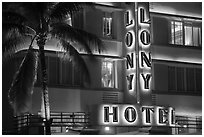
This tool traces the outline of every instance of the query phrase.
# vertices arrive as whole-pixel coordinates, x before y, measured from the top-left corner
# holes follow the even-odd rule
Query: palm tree
[[[85,73],[89,72],[88,71],[85,66],[83,59],[77,49],[77,45],[83,46],[87,54],[92,55],[92,50],[91,46],[97,47],[99,52],[103,45],[100,39],[94,35],[79,29],[74,28],[65,22],[66,17],[70,16],[72,17],[78,12],[82,9],[82,7],[87,5],[93,7],[93,3],[72,3],[68,2],[64,3],[49,3],[37,2],[33,3],[29,2],[20,3],[3,3],[3,12],[2,16],[3,30],[3,43],[2,41],[3,49],[3,59],[4,59],[21,49],[27,49],[27,53],[24,58],[20,66],[18,71],[15,76],[9,91],[9,97],[10,103],[14,109],[14,113],[18,115],[27,111],[28,111],[27,103],[29,102],[31,97],[37,73],[37,67],[41,65],[42,85],[42,102],[44,109],[44,113],[43,117],[46,119],[45,124],[46,130],[46,134],[50,134],[50,108],[48,94],[48,87],[47,82],[48,78],[47,73],[45,59],[45,46],[48,41],[55,38],[59,42],[58,46],[61,46],[64,51],[65,57],[70,57],[74,61],[81,67],[85,67]],[[38,48],[34,48],[35,43]],[[38,59],[40,64],[38,66]]]

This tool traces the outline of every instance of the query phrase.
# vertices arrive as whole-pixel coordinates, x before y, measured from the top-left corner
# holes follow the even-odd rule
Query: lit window
[[[183,45],[183,23],[178,21],[172,21],[171,24],[171,44],[182,45]]]
[[[193,38],[194,46],[199,46],[201,44],[200,41],[200,33],[199,35],[200,31],[200,28],[198,27],[193,27]]]
[[[191,28],[193,28],[191,24],[189,22],[187,25],[186,23],[184,27],[185,35],[185,45],[191,46],[192,44],[193,46],[193,29]]]
[[[102,82],[102,87],[114,88],[115,79],[114,68],[114,62],[112,61],[105,61],[103,62],[102,63],[102,80],[101,78]]]
[[[111,15],[110,15],[107,13],[106,13],[104,18],[103,16],[103,35],[106,36],[110,37],[111,35],[111,29],[112,23],[112,19]]]
[[[193,46],[201,46],[201,27],[195,26],[194,27],[192,22],[191,22],[171,21],[171,35],[170,44],[180,45]]]
[[[199,27],[194,27],[193,25],[193,46],[201,46],[201,28]]]
[[[191,23],[189,23],[184,26],[185,32],[185,45],[190,46],[200,46],[201,44],[201,36],[200,27],[193,26]]]

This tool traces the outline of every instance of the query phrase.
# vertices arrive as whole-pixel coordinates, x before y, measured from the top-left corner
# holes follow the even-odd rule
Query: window
[[[106,36],[111,37],[111,33],[112,21],[111,13],[105,13],[104,17],[103,18],[103,36]]]
[[[102,87],[111,88],[115,88],[115,72],[114,67],[115,69],[114,65],[114,61],[103,61],[102,64],[102,80],[101,78],[102,83]]]
[[[194,46],[201,46],[202,45],[201,40],[202,39],[201,34],[202,36],[201,32],[201,28],[199,27],[193,27],[193,38]]]
[[[200,32],[200,28],[198,27],[193,27],[193,40],[194,44],[193,42],[194,46],[200,46],[201,44],[201,40],[200,36],[201,36]]]
[[[81,76],[81,72],[79,68],[73,65],[74,64],[70,61],[61,59],[57,57],[48,57],[48,83],[53,86],[55,85],[70,86],[81,86],[82,82]]]
[[[183,45],[183,23],[178,21],[172,21],[171,24],[171,44],[182,45]]]
[[[177,73],[177,90],[180,91],[185,91],[185,86],[184,81],[185,83],[184,76],[184,68],[179,67],[176,68],[177,70],[176,69]]]
[[[195,89],[195,78],[194,69],[192,68],[187,68],[186,70],[186,74],[187,80],[186,78],[187,82],[187,91],[194,91]]]
[[[196,69],[196,89],[198,92],[202,92],[202,70],[200,69]]]
[[[48,63],[49,61],[48,66],[48,80],[49,84],[54,85],[59,84],[59,59],[55,57],[48,57]]]
[[[175,67],[169,67],[168,70],[168,82],[169,82],[168,86],[170,91],[175,91],[176,90],[176,86],[175,82],[176,80],[175,71]]]
[[[63,85],[72,85],[72,62],[68,61],[60,60],[60,67],[59,65],[60,69],[60,73],[61,77],[60,83]]]
[[[195,46],[201,46],[201,27],[194,25],[193,26],[193,22],[187,22],[183,21],[185,22],[177,21],[171,21],[171,33],[170,44],[178,45]]]
[[[60,84],[63,85],[78,86],[80,86],[82,84],[81,73],[80,68],[77,67],[77,65],[76,67],[72,61],[63,60],[59,61],[61,62],[60,65],[60,79],[61,77],[60,81],[61,80]]]
[[[75,65],[71,65],[73,66],[73,72],[72,70],[73,74],[73,85],[78,86],[79,86],[83,83],[82,82],[81,76],[82,76],[80,68]]]
[[[194,94],[201,94],[202,88],[202,70],[198,68],[186,68],[180,67],[168,66],[168,87],[169,91],[176,92],[182,92]]]
[[[184,28],[185,32],[185,45],[190,45],[188,46],[193,45],[193,41],[192,37],[193,35],[192,26],[186,26],[185,24]]]
[[[193,26],[192,23],[185,23],[184,27],[185,33],[185,45],[190,46],[200,46],[201,44],[201,34],[200,29],[202,28],[195,26]]]

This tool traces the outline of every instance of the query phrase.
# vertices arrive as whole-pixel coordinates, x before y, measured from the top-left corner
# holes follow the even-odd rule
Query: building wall
[[[49,88],[49,97],[50,107],[51,111],[58,112],[79,112],[81,111],[81,107],[80,90],[78,89],[74,89],[58,88]],[[35,88],[33,93],[32,104],[32,110],[31,112],[35,114],[41,110],[41,94],[42,96],[41,88]]]
[[[151,49],[152,53],[152,58],[156,60],[173,61],[190,63],[194,63],[201,64],[202,62],[202,50],[195,47],[196,48],[190,47],[178,46],[162,45],[158,46],[160,45],[153,44]]]
[[[48,80],[49,94],[51,111],[64,112],[79,112],[83,111],[88,112],[91,105],[94,105],[104,103],[123,103],[123,90],[124,88],[123,83],[124,79],[121,75],[121,71],[123,71],[124,61],[116,60],[115,73],[116,77],[115,81],[118,85],[114,88],[110,88],[102,87],[102,81],[101,77],[102,69],[102,63],[105,58],[108,59],[111,57],[106,57],[96,55],[95,57],[91,57],[84,55],[82,55],[85,61],[87,68],[89,72],[90,80],[90,84],[87,83],[86,79],[81,79],[85,85],[79,85],[77,86],[59,83],[60,80],[56,80],[50,84],[52,78],[59,79],[63,75],[67,75],[66,72],[61,75],[55,73],[60,72],[60,68],[59,64],[60,58],[58,58],[58,55],[53,52],[47,52],[46,55],[48,76]],[[40,76],[38,76],[38,79],[35,90],[34,90],[32,106],[32,113],[36,113],[40,111],[41,103],[41,95],[40,80]],[[118,44],[114,45],[118,47]],[[56,60],[53,64],[53,60]]]
[[[94,105],[98,105],[104,103],[122,103],[123,101],[123,94],[124,93],[113,90],[95,90],[91,89],[87,90],[86,89],[68,88],[49,88],[49,94],[50,110],[54,112],[90,112],[91,107]],[[41,111],[41,88],[37,86],[34,90],[32,100],[32,108],[31,113],[36,114]],[[112,98],[109,97],[111,94]]]
[[[102,28],[103,17],[103,13],[101,11],[97,10],[94,11],[94,12],[91,10],[87,10],[89,11],[86,11],[85,15],[84,19],[85,17],[85,24],[84,29],[88,32],[95,34],[100,37],[101,37],[103,33],[102,34],[103,26]]]
[[[93,9],[85,9],[84,12],[84,30],[93,34],[94,34],[103,39],[113,40],[118,41],[122,41],[123,39],[123,34],[124,28],[120,26],[123,26],[124,22],[120,20],[123,20],[123,11],[122,9],[118,7],[119,8],[108,7],[101,5],[95,7],[94,12],[93,13]],[[106,17],[107,15],[104,14],[110,14],[107,16],[113,17],[112,18],[111,33],[111,38],[109,37],[104,37],[103,34],[103,17]],[[118,33],[119,32],[121,33]]]
[[[156,17],[152,17],[151,25],[152,29],[152,44],[164,45],[168,45],[169,39],[169,33],[170,35],[169,31],[168,20],[165,18]]]
[[[152,68],[153,74],[153,88],[154,104],[164,106],[171,106],[175,108],[176,115],[189,116],[189,117],[202,116],[202,84],[198,85],[202,80],[202,72],[199,78],[195,85],[195,89],[192,91],[187,90],[187,85],[186,81],[194,78],[187,78],[186,69],[190,68],[195,69],[202,70],[202,49],[200,46],[184,45],[185,41],[185,33],[183,33],[183,41],[184,41],[182,45],[170,44],[171,38],[171,27],[170,22],[173,20],[181,20],[182,17],[162,14],[155,14],[151,13],[152,21],[151,27],[152,31],[151,38],[152,36],[152,43],[151,47],[153,62],[153,70]],[[180,68],[184,69],[184,78],[182,82],[175,81],[179,84],[184,83],[185,89],[181,91],[177,88],[174,92],[169,89],[169,77],[171,77],[168,69],[169,65],[171,67]],[[190,19],[186,22],[191,21],[196,26],[202,27],[201,20],[197,19]],[[185,23],[186,18],[182,23]],[[194,77],[195,79],[195,74]],[[176,85],[179,86],[181,85]]]
[[[179,95],[173,95],[157,94],[156,97],[156,105],[163,106],[170,106],[175,108],[175,114],[181,116],[190,116],[188,117],[202,116],[202,96],[197,96]]]

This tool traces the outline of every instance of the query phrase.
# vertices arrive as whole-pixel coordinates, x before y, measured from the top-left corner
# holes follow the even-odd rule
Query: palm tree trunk
[[[48,91],[47,80],[48,80],[46,67],[45,58],[44,48],[44,44],[41,45],[39,42],[38,44],[40,51],[40,56],[39,54],[40,58],[41,67],[42,81],[42,101],[44,108],[45,112],[43,117],[46,119],[45,124],[45,129],[46,135],[50,135],[51,133],[50,127],[51,123],[50,118],[50,111],[49,100]]]

